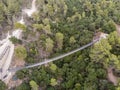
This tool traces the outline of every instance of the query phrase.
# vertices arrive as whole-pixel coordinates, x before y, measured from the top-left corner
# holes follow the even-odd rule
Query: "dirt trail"
[[[119,34],[120,36],[120,25],[116,25],[117,31]]]
[[[118,82],[117,79],[117,78],[113,73],[113,68],[109,68],[107,69],[108,75],[108,80],[114,84],[116,87]]]

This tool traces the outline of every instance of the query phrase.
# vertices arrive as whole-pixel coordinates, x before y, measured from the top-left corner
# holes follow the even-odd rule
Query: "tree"
[[[12,0],[7,0],[7,5],[8,5],[7,9],[9,14],[12,16],[14,14],[15,14],[20,11],[20,5],[19,0],[18,1],[14,0],[10,1]]]
[[[29,84],[28,84],[24,82],[22,84],[15,88],[15,90],[30,90]],[[4,88],[4,90],[5,90],[5,89]]]
[[[15,56],[18,58],[23,60],[24,59],[27,57],[27,52],[25,47],[23,46],[17,46],[15,49]]]
[[[33,24],[33,26],[36,30],[40,30],[39,31],[43,29],[44,25],[43,27],[43,24]]]
[[[0,90],[6,90],[7,86],[6,87],[5,83],[0,80]]]
[[[51,38],[47,38],[46,41],[45,45],[46,47],[46,51],[50,53],[53,51],[54,43],[52,39]]]
[[[57,85],[57,82],[55,78],[51,78],[50,82],[52,83],[49,83],[53,86]]]
[[[14,25],[15,29],[20,29],[24,31],[26,30],[26,26],[20,23],[15,23]]]
[[[29,83],[32,89],[30,90],[38,90],[38,86],[39,87],[35,81],[31,80],[30,83]]]
[[[50,68],[52,71],[56,71],[57,67],[55,64],[51,64],[50,67]]]
[[[110,22],[106,22],[103,27],[104,32],[105,32],[109,33],[117,30],[116,27],[115,22],[113,21],[108,21]]]
[[[74,37],[73,36],[69,38],[71,39],[69,40],[70,44],[74,44],[76,41]]]
[[[81,86],[80,83],[76,83],[75,86],[74,90],[81,90]]]
[[[64,6],[64,17],[66,15],[68,8],[66,4]]]
[[[21,44],[22,42],[22,41],[13,36],[14,37],[9,38],[12,43],[15,44]]]
[[[111,35],[108,36],[108,40],[111,46],[112,45],[113,46],[117,44],[120,44],[120,37],[116,31],[113,32],[109,34]]]
[[[108,37],[108,41],[112,47],[112,53],[114,53],[116,55],[120,55],[120,37],[116,31],[115,31],[111,33],[110,34]]]
[[[47,18],[43,19],[44,26],[45,25],[49,25],[49,20],[50,19]]]
[[[0,4],[0,24],[5,20],[4,13],[4,6],[1,2]]]
[[[22,69],[24,70],[17,71],[16,74],[19,79],[24,79],[28,73],[27,69]]]
[[[64,36],[62,33],[58,32],[58,34],[57,32],[55,36],[58,48],[58,49],[62,49]]]
[[[86,13],[84,12],[82,12],[82,16],[83,18],[86,17]]]
[[[44,30],[46,34],[51,34],[51,28],[49,24],[45,26],[44,25],[43,30]]]

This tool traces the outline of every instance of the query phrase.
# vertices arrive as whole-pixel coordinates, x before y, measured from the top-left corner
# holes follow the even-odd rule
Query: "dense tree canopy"
[[[109,68],[113,68],[112,72],[116,77],[120,78],[120,37],[119,32],[117,27],[120,23],[120,0],[36,0],[36,4],[37,10],[30,18],[24,12],[23,14],[22,9],[27,8],[31,8],[31,0],[0,0],[0,27],[5,30],[20,29],[24,30],[23,35],[21,46],[18,45],[15,50],[16,57],[20,58],[25,59],[26,65],[28,65],[32,63],[39,62],[47,60],[46,58],[51,58],[65,53],[82,46],[92,41],[96,34],[100,32],[107,33],[108,35],[107,39],[102,39],[98,42],[94,44],[94,45],[76,53],[59,60],[46,65],[41,66],[29,69],[22,70],[17,72],[16,74],[18,78],[23,80],[23,83],[17,87],[15,87],[15,90],[31,90],[29,89],[38,90],[39,88],[42,90],[120,90],[119,83],[120,83],[118,78],[118,85],[116,86],[109,81],[107,77],[108,74],[107,69]],[[25,19],[26,25],[21,24],[16,21],[22,14]],[[19,40],[13,37],[9,38],[13,43],[18,44]]]

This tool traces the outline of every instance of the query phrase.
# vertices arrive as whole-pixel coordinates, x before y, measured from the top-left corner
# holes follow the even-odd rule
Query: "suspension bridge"
[[[81,47],[70,52],[64,54],[50,59],[46,59],[45,61],[37,63],[30,65],[22,67],[11,68],[7,70],[10,72],[15,72],[23,69],[27,69],[39,66],[46,64],[50,62],[57,61],[55,60],[60,60],[60,59],[70,55],[77,52],[82,50],[92,45],[98,41],[100,40],[98,39],[95,40]]]

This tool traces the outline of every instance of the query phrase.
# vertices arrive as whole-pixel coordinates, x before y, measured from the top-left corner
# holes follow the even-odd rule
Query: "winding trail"
[[[36,5],[35,4],[36,0],[33,0],[32,3],[32,5],[31,9],[24,9],[23,12],[24,12],[30,17],[31,17],[33,13],[37,11]]]

